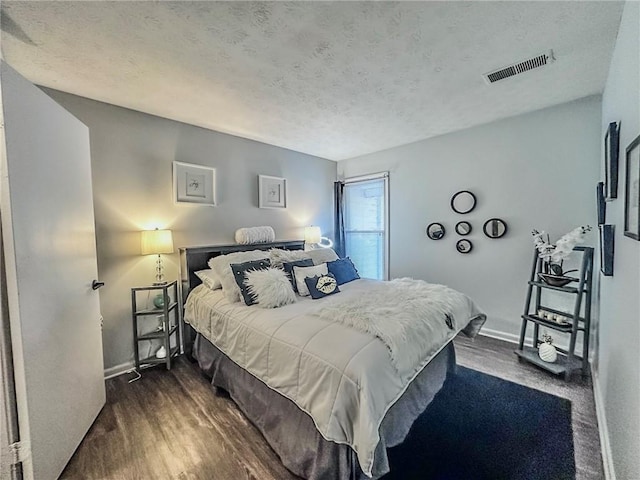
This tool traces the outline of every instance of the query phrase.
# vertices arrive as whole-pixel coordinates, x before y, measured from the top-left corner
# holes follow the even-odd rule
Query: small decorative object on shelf
[[[544,361],[548,363],[555,363],[557,359],[557,352],[556,348],[553,344],[553,338],[547,334],[543,334],[541,338],[542,338],[543,342],[539,345],[539,357]]]
[[[563,286],[573,281],[578,280],[565,275],[576,270],[563,271],[563,261],[572,253],[573,249],[577,244],[582,242],[586,233],[592,230],[591,226],[587,225],[578,227],[567,233],[558,240],[555,245],[550,243],[550,239],[548,233],[544,239],[545,233],[534,229],[532,233],[539,258],[543,260],[543,266],[544,272],[540,273],[540,277],[544,282],[554,286]]]

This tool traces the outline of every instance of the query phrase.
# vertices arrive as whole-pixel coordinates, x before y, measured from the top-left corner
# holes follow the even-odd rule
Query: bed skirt
[[[290,400],[272,389],[232,361],[203,336],[197,333],[193,347],[192,355],[198,362],[201,369],[211,380],[212,385],[225,390],[249,420],[256,426],[279,457],[286,468],[297,475],[309,480],[362,480],[369,479],[360,468],[355,454],[349,446],[326,440],[317,430],[310,416]],[[432,360],[414,380],[400,398],[389,410],[383,420],[380,430],[381,441],[376,448],[372,479],[376,479],[389,472],[389,467],[386,449],[402,443],[415,419],[423,412],[443,385],[447,376],[455,371],[455,351],[452,341]]]

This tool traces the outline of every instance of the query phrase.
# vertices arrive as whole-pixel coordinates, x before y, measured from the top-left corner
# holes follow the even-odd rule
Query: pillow
[[[230,266],[234,276],[236,283],[239,288],[241,295],[244,300],[245,304],[249,306],[255,304],[256,302],[255,298],[249,293],[248,288],[245,282],[245,274],[253,270],[263,270],[270,267],[269,259],[265,259],[250,261],[238,264],[231,264]]]
[[[236,252],[211,258],[208,262],[209,267],[213,270],[219,278],[223,289],[223,292],[228,301],[232,303],[240,301],[240,290],[235,280],[230,264],[235,263],[240,263],[255,260],[265,259],[268,255],[267,251],[257,250]]]
[[[283,263],[282,266],[284,270],[288,276],[292,285],[294,292],[298,293],[297,285],[292,271],[294,266],[306,267],[313,266],[313,261],[308,258],[307,259],[290,262]]]
[[[286,273],[282,270],[278,268],[267,268],[260,270],[250,270],[245,273],[245,284],[249,294],[255,301],[258,307],[265,308],[276,308],[296,302],[296,296],[291,283]]]
[[[306,267],[293,266],[293,272],[296,282],[298,293],[302,296],[307,296],[310,294],[306,284],[304,280],[307,277],[312,277],[318,275],[326,275],[328,271],[326,263],[314,266]]]
[[[339,257],[333,249],[329,248],[319,248],[305,252],[308,258],[312,258],[314,265],[325,263],[339,259]]]
[[[300,250],[290,250],[278,249],[274,248],[269,251],[269,258],[272,266],[277,267],[281,266],[285,263],[289,263],[300,260],[307,259],[311,258],[307,252]]]
[[[360,278],[358,273],[350,258],[346,256],[346,258],[333,261],[327,263],[328,271],[330,273],[334,276],[339,286]]]
[[[329,274],[305,278],[305,283],[310,293],[312,299],[318,299],[340,292],[336,279],[330,272]]]
[[[222,288],[219,278],[214,271],[210,269],[202,270],[195,272],[195,274],[202,282],[205,286],[212,290],[216,290]]]

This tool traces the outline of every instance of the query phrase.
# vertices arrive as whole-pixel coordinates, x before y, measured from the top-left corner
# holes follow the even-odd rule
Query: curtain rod
[[[386,172],[382,172],[347,178],[345,178],[344,182],[345,184],[359,182],[363,181],[380,179],[389,177],[389,171],[384,171]]]

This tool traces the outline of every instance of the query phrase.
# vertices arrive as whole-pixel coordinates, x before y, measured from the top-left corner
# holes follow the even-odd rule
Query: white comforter
[[[404,392],[409,384],[428,362],[461,330],[474,335],[486,317],[468,297],[462,296],[466,301],[456,302],[451,313],[456,320],[453,328],[448,328],[441,318],[433,320],[444,326],[435,337],[421,361],[410,367],[392,362],[389,347],[372,333],[365,333],[343,323],[326,318],[327,307],[365,296],[371,288],[380,289],[380,281],[357,280],[341,286],[341,293],[318,301],[301,297],[297,303],[270,310],[227,301],[221,291],[213,291],[203,286],[196,287],[188,297],[185,309],[185,320],[236,363],[251,373],[270,387],[291,400],[312,418],[319,432],[328,440],[351,446],[356,453],[363,472],[371,477],[375,449],[379,441],[379,427],[387,411]]]

